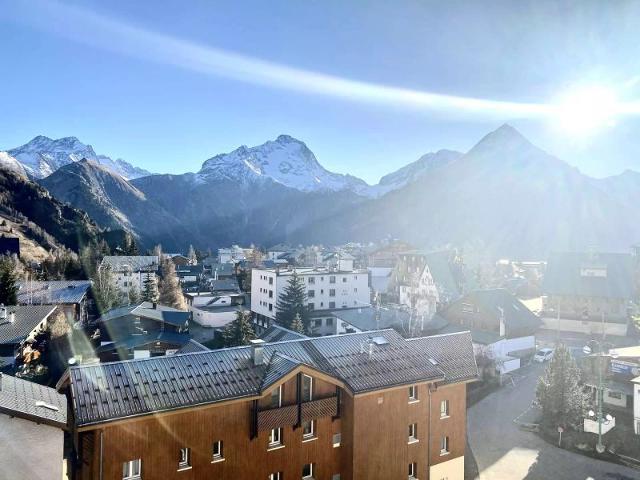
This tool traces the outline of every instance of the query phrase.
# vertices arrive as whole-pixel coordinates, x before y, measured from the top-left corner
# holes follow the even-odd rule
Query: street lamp
[[[597,403],[598,441],[596,445],[596,451],[601,454],[605,452],[605,447],[602,441],[603,405],[603,391],[604,389],[602,381],[602,360],[604,357],[617,358],[618,356],[617,352],[613,349],[609,349],[609,353],[605,355],[605,343],[593,340],[588,343],[592,344],[583,346],[583,352],[587,355],[591,356],[592,355],[596,356],[601,360],[598,360],[598,374]],[[598,353],[594,354],[592,345],[597,347]],[[591,417],[595,415],[592,409],[588,413]],[[606,416],[607,421],[611,421],[611,415]]]

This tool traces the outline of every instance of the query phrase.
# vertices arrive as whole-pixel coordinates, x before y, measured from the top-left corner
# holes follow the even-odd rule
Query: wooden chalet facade
[[[318,480],[463,479],[466,432],[466,383],[475,379],[477,372],[469,333],[461,333],[405,340],[392,330],[270,343],[191,354],[76,367],[70,369],[67,386],[72,402],[77,479],[313,479]]]

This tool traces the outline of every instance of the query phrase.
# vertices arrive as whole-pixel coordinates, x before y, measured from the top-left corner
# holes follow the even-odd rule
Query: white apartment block
[[[321,312],[336,309],[361,307],[370,305],[370,290],[368,274],[367,270],[340,271],[321,268],[300,267],[295,270],[305,283],[307,295],[307,303],[311,311]],[[284,291],[293,274],[294,269],[253,269],[251,287],[251,309],[256,317],[256,323],[261,326],[266,327],[276,318],[277,308],[277,300]]]
[[[159,268],[159,261],[158,256],[105,256],[101,264],[100,268],[110,268],[114,283],[119,290],[126,293],[130,291],[132,287],[141,292],[144,287],[144,281],[148,274],[156,276]]]

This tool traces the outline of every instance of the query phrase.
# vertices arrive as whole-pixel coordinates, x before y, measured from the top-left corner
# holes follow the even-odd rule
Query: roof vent
[[[15,321],[15,312],[10,312],[8,318],[9,323],[14,323]]]
[[[435,366],[436,366],[440,363],[438,361],[432,358],[430,358],[428,359],[431,364]]]
[[[390,343],[384,336],[377,336],[372,338],[372,342],[377,345],[386,345]]]
[[[5,304],[1,304],[0,307],[0,320],[5,320],[7,317],[7,308],[3,305]]]
[[[252,356],[253,362],[255,366],[264,365],[264,347],[265,341],[261,339],[255,339],[250,341],[251,345]]]

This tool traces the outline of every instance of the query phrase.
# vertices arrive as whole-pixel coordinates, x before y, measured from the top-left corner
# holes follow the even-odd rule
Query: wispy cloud
[[[65,4],[43,0],[33,1],[16,1],[7,1],[0,9],[0,17],[6,21],[18,21],[47,32],[93,47],[115,52],[144,60],[177,67],[212,76],[228,78],[247,83],[311,94],[328,96],[356,102],[380,104],[460,115],[470,115],[531,118],[550,115],[554,107],[544,103],[525,103],[456,96],[359,81],[296,68],[203,45],[143,29],[121,21]]]

